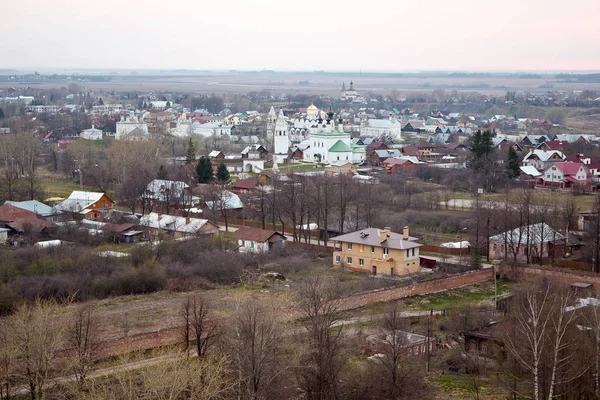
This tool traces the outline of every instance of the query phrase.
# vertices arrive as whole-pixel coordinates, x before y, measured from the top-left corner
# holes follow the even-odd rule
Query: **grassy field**
[[[406,303],[408,309],[427,310],[442,310],[461,307],[468,305],[478,305],[485,302],[493,302],[495,292],[493,282],[488,282],[464,288],[427,296],[417,296],[407,299]],[[512,287],[510,283],[503,281],[498,281],[498,297],[510,292]]]
[[[579,211],[588,210],[592,208],[595,202],[596,196],[592,194],[575,196],[567,193],[542,189],[534,190],[533,195],[538,204],[545,203],[549,205],[556,204],[560,207],[570,200],[574,201]],[[481,196],[480,199],[483,200],[501,202],[506,194],[500,193],[489,193]],[[475,200],[475,196],[469,193],[452,193],[451,198],[454,199],[460,199]]]
[[[63,198],[67,198],[74,190],[94,191],[94,188],[86,187],[81,188],[78,184],[56,181],[44,180],[42,183],[42,187],[44,191],[44,198],[59,197]]]

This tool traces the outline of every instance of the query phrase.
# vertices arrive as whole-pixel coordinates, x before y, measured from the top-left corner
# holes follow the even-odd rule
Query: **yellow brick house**
[[[335,243],[335,250],[333,254],[334,265],[352,271],[399,276],[419,273],[420,267],[419,248],[421,244],[415,242],[416,238],[409,236],[409,227],[404,227],[402,234],[391,232],[390,227],[384,229],[370,228],[353,232],[332,238]]]

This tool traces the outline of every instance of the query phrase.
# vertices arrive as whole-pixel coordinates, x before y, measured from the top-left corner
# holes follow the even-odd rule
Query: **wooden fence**
[[[334,247],[326,247],[322,245],[320,246],[315,244],[299,242],[287,242],[286,247],[297,249],[301,249],[307,251],[315,252],[332,253],[335,251]]]
[[[582,271],[593,271],[593,265],[589,263],[574,261],[562,259],[557,259],[559,260],[555,260],[555,264],[557,267],[575,270]],[[544,258],[541,262],[545,265],[552,265],[552,258]]]

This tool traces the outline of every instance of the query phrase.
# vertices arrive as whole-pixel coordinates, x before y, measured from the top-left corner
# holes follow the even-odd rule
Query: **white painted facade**
[[[92,128],[84,130],[80,133],[80,137],[83,139],[88,140],[102,140],[103,136],[103,134],[102,130],[98,129],[97,129],[92,126]]]
[[[363,137],[374,137],[372,138],[380,137],[384,135],[389,135],[395,140],[399,140],[401,137],[401,123],[390,115],[390,119],[372,119],[361,122],[360,129],[360,136]]]
[[[144,122],[140,122],[139,120],[135,119],[120,121],[116,123],[116,133],[115,138],[118,140],[124,139],[133,131],[137,129],[136,133],[137,132],[142,132],[147,135],[148,133],[148,124]]]
[[[192,133],[201,135],[205,137],[210,137],[214,135],[221,136],[225,135],[230,136],[231,132],[232,126],[227,125],[223,124],[211,123],[200,124],[199,122],[195,122],[191,125]]]
[[[279,164],[284,163],[288,156],[288,151],[290,147],[291,143],[289,136],[289,128],[286,120],[282,110],[280,108],[280,111],[276,121],[274,135],[274,150],[273,161]]]

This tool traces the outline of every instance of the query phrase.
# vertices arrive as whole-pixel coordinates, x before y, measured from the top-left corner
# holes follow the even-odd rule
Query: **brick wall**
[[[590,271],[581,271],[558,268],[541,268],[532,266],[511,268],[513,267],[501,265],[499,268],[498,272],[502,275],[517,281],[538,281],[542,279],[551,279],[561,284],[568,285],[577,282],[591,283],[596,290],[600,290],[600,275]]]
[[[493,273],[491,269],[486,269],[443,278],[414,284],[392,289],[385,289],[358,294],[342,299],[340,307],[344,310],[348,310],[366,306],[373,303],[386,302],[417,295],[423,295],[436,293],[471,285],[489,280],[493,278]]]
[[[486,269],[419,283],[391,289],[382,289],[361,293],[340,299],[340,310],[350,310],[366,306],[370,304],[381,302],[387,302],[416,295],[423,295],[441,292],[483,282],[493,278],[492,270]],[[106,357],[113,356],[164,346],[174,345],[182,341],[181,330],[178,326],[157,331],[133,335],[124,338],[103,342],[101,356]],[[299,309],[290,309],[286,316],[290,321],[303,317]]]

